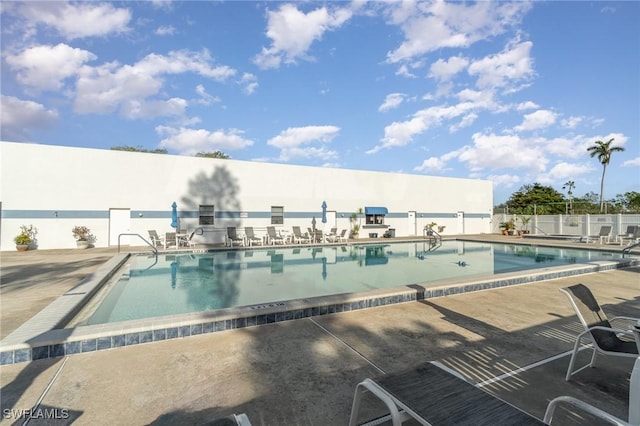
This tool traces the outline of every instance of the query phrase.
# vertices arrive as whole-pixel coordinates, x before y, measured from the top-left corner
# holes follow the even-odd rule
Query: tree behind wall
[[[539,215],[544,214],[556,214],[565,213],[566,207],[566,201],[564,196],[550,186],[544,186],[538,183],[527,185],[523,185],[517,192],[513,193],[507,202],[509,213],[530,215],[535,213]]]
[[[624,151],[624,147],[612,146],[611,145],[615,138],[612,138],[606,142],[598,140],[593,143],[595,144],[587,148],[587,150],[592,158],[597,156],[598,159],[603,167],[600,190],[600,213],[604,212],[604,183],[606,168],[610,162],[612,153],[615,152],[620,152]]]

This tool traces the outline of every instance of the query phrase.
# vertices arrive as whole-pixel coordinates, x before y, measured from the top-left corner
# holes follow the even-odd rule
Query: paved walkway
[[[561,394],[576,396],[626,420],[631,362],[609,362],[599,368],[582,372],[569,384],[563,379],[569,357],[551,358],[570,349],[579,326],[572,310],[559,288],[582,281],[589,286],[610,315],[640,316],[640,267],[636,267],[499,289],[255,327],[0,367],[2,414],[12,422],[19,412],[37,407],[67,418],[47,421],[35,420],[28,424],[184,424],[203,424],[232,413],[246,412],[254,425],[347,425],[355,385],[365,378],[395,372],[421,362],[437,360],[463,374],[469,381],[486,384],[485,388],[541,419],[549,399]],[[6,314],[5,307],[26,318],[48,303],[39,297],[43,293],[49,301],[79,281],[114,253],[108,249],[94,249],[86,251],[68,250],[12,254],[2,252],[2,315],[3,335],[21,321]],[[372,400],[363,405],[363,418],[382,414],[383,408]],[[487,380],[548,359],[520,374],[492,383]]]

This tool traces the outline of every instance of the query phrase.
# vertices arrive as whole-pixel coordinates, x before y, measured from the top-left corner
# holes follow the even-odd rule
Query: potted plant
[[[352,239],[358,238],[360,226],[360,224],[358,220],[358,214],[356,213],[352,213],[350,219],[351,228],[350,233],[350,238],[354,238]]]
[[[433,228],[437,226],[437,223],[433,222],[431,222],[425,226],[426,234],[427,235],[433,235]]]
[[[90,229],[85,226],[74,226],[72,230],[73,235],[76,240],[77,246],[80,249],[85,249],[89,247],[91,238],[92,237]]]
[[[500,223],[500,227],[502,230],[503,235],[508,235],[512,234],[515,229],[515,223],[514,219],[510,219],[510,220]]]
[[[357,238],[358,238],[360,226],[360,224],[356,223],[352,223],[350,238],[356,239]]]
[[[528,225],[531,219],[531,216],[522,215],[518,217],[518,218],[522,224],[520,230],[518,231],[518,235],[529,234]]]
[[[15,237],[14,236],[14,241],[16,245],[16,249],[19,251],[27,251],[30,245],[35,242],[35,236],[37,232],[37,228],[32,225],[27,226],[23,224],[20,228],[21,232]]]

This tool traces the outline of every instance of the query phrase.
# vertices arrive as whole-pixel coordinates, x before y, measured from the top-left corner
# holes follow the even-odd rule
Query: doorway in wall
[[[462,211],[458,211],[457,214],[457,233],[460,234],[464,234],[464,212]]]
[[[336,211],[327,211],[326,214],[327,222],[325,227],[327,231],[334,227],[336,227]]]
[[[118,246],[118,236],[121,234],[130,232],[131,219],[130,214],[130,209],[126,208],[109,208],[109,246]],[[122,246],[130,244],[130,236],[123,236],[119,239]]]
[[[407,235],[411,236],[415,236],[417,231],[416,215],[416,211],[409,211],[408,214],[408,220],[407,227],[408,225],[407,231]]]

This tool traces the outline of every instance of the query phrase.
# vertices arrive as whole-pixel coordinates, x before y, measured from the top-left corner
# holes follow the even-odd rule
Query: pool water
[[[619,255],[611,253],[563,248],[456,241],[444,241],[441,245],[433,246],[428,241],[399,243],[288,248],[273,248],[219,251],[200,254],[164,254],[157,256],[133,256],[127,270],[109,290],[85,324],[95,324],[205,311],[347,293],[354,293],[413,284],[419,284],[428,287],[444,280],[490,277],[499,274],[594,261],[620,259]]]

